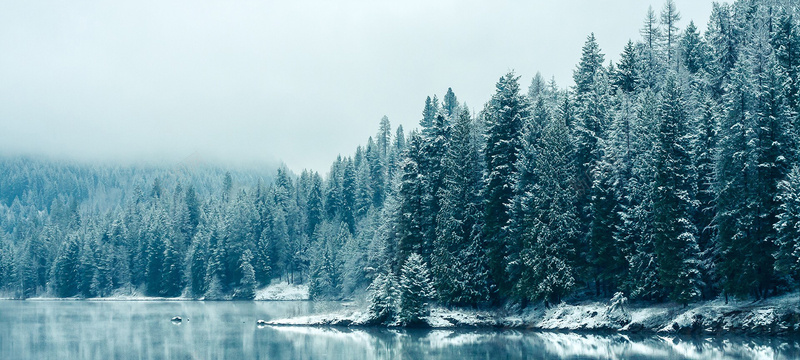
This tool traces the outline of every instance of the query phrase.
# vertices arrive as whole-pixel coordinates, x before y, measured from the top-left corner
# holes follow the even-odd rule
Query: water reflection
[[[687,338],[654,336],[635,336],[619,334],[586,334],[506,330],[502,331],[486,330],[411,330],[311,328],[297,327],[275,327],[274,330],[285,335],[285,340],[295,342],[295,348],[326,349],[317,355],[332,354],[334,358],[373,359],[393,358],[402,359],[527,359],[531,358],[560,359],[800,359],[800,344],[797,339],[777,338],[746,338],[724,337]],[[353,353],[354,349],[359,349],[361,353]]]
[[[775,338],[681,338],[611,334],[587,334],[517,331],[471,330],[430,330],[344,329],[313,327],[257,327],[256,321],[326,312],[339,308],[336,303],[286,302],[148,302],[40,301],[0,301],[0,359],[105,359],[109,358],[130,359],[167,358],[190,359],[450,359],[527,359],[531,358],[580,359],[800,359],[800,344],[797,339]],[[171,322],[172,316],[181,316],[182,322]]]

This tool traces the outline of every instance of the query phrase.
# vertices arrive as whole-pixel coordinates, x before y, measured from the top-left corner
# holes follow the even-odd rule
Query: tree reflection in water
[[[311,327],[258,327],[255,321],[306,315],[334,310],[340,305],[333,303],[294,302],[98,301],[0,301],[0,359],[27,359],[34,358],[107,359],[189,358],[202,359],[457,359],[526,359],[530,358],[575,359],[791,359],[800,358],[800,341],[790,338],[721,337],[686,338],[682,337],[640,336],[617,334],[567,333],[481,329],[463,330],[383,329],[377,328],[361,329]],[[182,316],[182,323],[171,322],[172,316]]]

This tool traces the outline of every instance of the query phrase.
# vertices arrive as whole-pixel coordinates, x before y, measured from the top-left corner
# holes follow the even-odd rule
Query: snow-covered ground
[[[264,288],[256,290],[255,300],[309,300],[309,290],[307,285],[291,285],[284,282],[277,281]]]
[[[588,302],[570,305],[564,303],[546,309],[542,306],[533,306],[509,315],[500,311],[479,311],[468,309],[451,309],[434,307],[424,321],[433,328],[488,327],[521,328],[548,330],[582,330],[636,332],[651,332],[663,334],[721,334],[728,333],[773,335],[778,334],[800,333],[800,294],[794,293],[756,302],[732,301],[727,304],[721,299],[693,304],[686,307],[674,304],[640,305],[631,305],[616,309],[604,302]],[[311,326],[364,326],[367,322],[367,314],[363,311],[352,309],[335,313],[269,321],[268,325]]]

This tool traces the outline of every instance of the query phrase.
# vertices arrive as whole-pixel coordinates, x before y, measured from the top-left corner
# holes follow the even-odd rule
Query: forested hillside
[[[251,173],[188,169],[178,173],[111,167],[85,167],[21,158],[5,158],[0,164],[0,285],[11,296],[107,296],[119,289],[140,289],[149,295],[252,299],[255,288],[276,279],[308,285],[315,299],[346,297],[370,287],[372,312],[388,318],[398,301],[402,311],[430,300],[453,306],[481,306],[539,301],[551,304],[573,297],[610,297],[619,291],[634,299],[687,303],[720,295],[759,299],[797,288],[800,267],[800,8],[789,0],[747,0],[715,4],[704,33],[692,22],[679,29],[680,13],[671,0],[658,12],[649,11],[636,39],[628,42],[615,62],[607,61],[597,38],[590,33],[574,71],[574,86],[565,89],[537,74],[524,92],[515,72],[501,76],[491,99],[475,114],[451,91],[425,99],[419,128],[408,133],[382,118],[375,136],[349,156],[338,156],[325,177],[309,170],[295,175],[282,168],[264,183]]]

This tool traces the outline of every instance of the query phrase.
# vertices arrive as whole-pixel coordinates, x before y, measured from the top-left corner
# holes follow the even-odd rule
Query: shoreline
[[[481,328],[534,330],[539,331],[642,334],[679,335],[738,335],[793,336],[800,335],[800,294],[793,293],[756,302],[733,301],[728,304],[719,299],[692,304],[686,307],[672,304],[655,304],[644,306],[636,304],[619,309],[602,302],[588,302],[577,304],[560,304],[547,309],[540,306],[528,308],[512,313],[497,309],[486,310],[431,308],[429,315],[423,318],[424,323],[419,327],[433,329],[472,329]],[[403,328],[398,324],[372,324],[365,310],[353,310],[346,312],[323,314],[266,321],[263,325],[280,327],[287,326],[303,326],[349,328]]]

